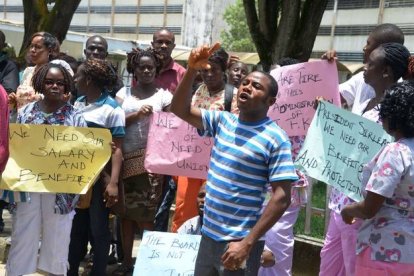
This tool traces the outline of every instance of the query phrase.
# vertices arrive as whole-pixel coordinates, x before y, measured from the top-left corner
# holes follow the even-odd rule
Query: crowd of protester
[[[39,269],[53,275],[78,275],[80,263],[89,255],[89,275],[104,276],[110,259],[111,243],[115,245],[118,266],[112,275],[131,275],[134,269],[132,253],[135,236],[145,230],[202,235],[193,275],[292,275],[294,238],[293,231],[300,209],[307,201],[308,177],[294,167],[293,163],[307,136],[288,136],[277,124],[267,117],[268,110],[276,101],[278,84],[271,74],[260,71],[249,72],[249,67],[218,45],[196,47],[191,51],[186,70],[171,57],[175,44],[174,34],[166,28],[155,32],[149,49],[132,49],[127,55],[127,71],[133,79],[125,85],[118,76],[115,68],[107,59],[109,45],[103,37],[96,35],[89,37],[85,45],[84,60],[80,61],[60,52],[60,42],[48,32],[38,32],[32,36],[27,56],[28,64],[20,77],[18,68],[3,49],[0,53],[0,172],[4,171],[9,156],[8,139],[9,123],[61,125],[80,127],[96,127],[108,129],[112,136],[110,161],[86,194],[44,193],[1,191],[1,208],[8,208],[13,214],[11,246],[7,262],[7,276],[33,274]],[[321,254],[320,275],[414,275],[414,163],[414,84],[409,81],[413,78],[414,61],[404,43],[404,33],[394,24],[382,24],[373,29],[364,48],[364,70],[338,86],[343,105],[353,113],[380,124],[396,140],[380,150],[372,161],[363,168],[362,181],[366,191],[364,200],[357,203],[334,188],[331,192],[329,206],[331,210],[327,232]],[[207,179],[163,175],[147,172],[144,166],[151,114],[160,111],[171,112],[198,129],[200,135],[215,137]],[[295,64],[301,61],[283,57],[273,68]],[[321,58],[330,61],[336,60],[336,52],[330,49]],[[0,49],[7,47],[5,35],[0,31]],[[175,212],[169,230],[169,213],[175,200]],[[110,224],[111,211],[116,214],[114,227]],[[0,219],[0,232],[5,226]]]

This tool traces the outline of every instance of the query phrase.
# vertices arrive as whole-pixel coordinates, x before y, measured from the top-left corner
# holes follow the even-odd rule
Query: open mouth
[[[238,99],[239,97],[239,100],[244,102],[245,101],[249,100],[250,97],[247,93],[243,92],[241,94],[240,92]]]

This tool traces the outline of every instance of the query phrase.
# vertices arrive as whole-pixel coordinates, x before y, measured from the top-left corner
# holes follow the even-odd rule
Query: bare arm
[[[344,207],[341,212],[342,217],[344,222],[348,224],[353,224],[354,218],[369,219],[375,216],[375,214],[379,211],[382,206],[384,201],[385,201],[385,197],[375,193],[368,191],[366,197],[363,201],[351,204]]]
[[[122,144],[122,138],[113,138],[113,144],[114,144],[112,152],[111,163],[112,166],[111,169],[110,181],[106,187],[105,191],[104,196],[107,202],[107,207],[111,206],[117,202],[118,194],[118,183],[121,169],[122,161],[123,157],[121,148]]]
[[[208,67],[208,58],[214,51],[220,47],[220,44],[216,43],[213,47],[203,46],[192,50],[189,57],[188,62],[188,68],[183,78],[179,84],[176,90],[171,103],[171,112],[198,129],[202,129],[203,127],[200,109],[195,107],[191,107],[192,86],[197,74],[197,70],[199,70]]]
[[[286,180],[271,183],[273,192],[272,196],[262,215],[256,224],[245,238],[239,242],[234,242],[230,243],[227,251],[223,254],[222,261],[225,268],[230,270],[240,266],[246,259],[253,245],[278,221],[290,204],[291,197],[290,193],[291,189],[291,181]]]

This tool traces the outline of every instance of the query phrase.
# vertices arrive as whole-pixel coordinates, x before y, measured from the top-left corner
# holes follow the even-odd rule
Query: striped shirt
[[[103,92],[101,96],[94,102],[86,105],[86,96],[82,96],[78,98],[74,105],[78,109],[82,111],[83,117],[85,118],[88,127],[103,128],[109,129],[113,137],[117,138],[121,138],[125,136],[125,113],[119,105],[107,92]]]
[[[240,121],[238,117],[228,112],[202,110],[202,116],[204,131],[200,131],[200,135],[210,136],[214,137],[214,144],[211,154],[210,167],[207,180],[205,206],[202,233],[217,241],[226,241],[244,238],[254,226],[261,215],[262,206],[265,196],[268,183],[285,180],[290,180],[294,181],[298,179],[291,157],[291,145],[287,136],[284,131],[268,118],[254,123]]]

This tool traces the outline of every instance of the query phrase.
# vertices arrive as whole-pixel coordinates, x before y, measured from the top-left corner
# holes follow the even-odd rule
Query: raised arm
[[[194,107],[191,106],[192,88],[193,83],[196,77],[197,71],[209,67],[208,60],[209,56],[216,50],[221,46],[217,43],[211,47],[205,45],[192,50],[189,57],[188,62],[188,67],[186,72],[183,78],[179,84],[176,90],[171,103],[171,112],[198,129],[202,129],[203,127],[200,108]]]

